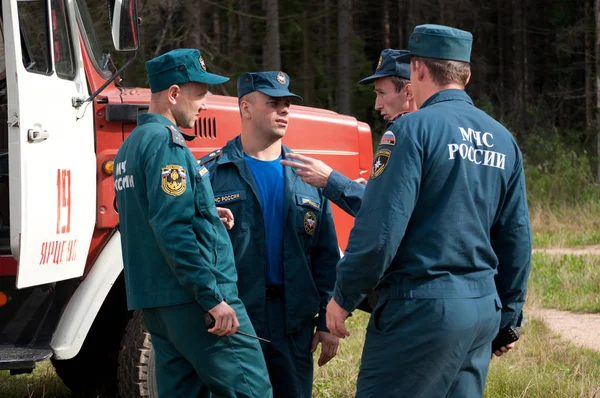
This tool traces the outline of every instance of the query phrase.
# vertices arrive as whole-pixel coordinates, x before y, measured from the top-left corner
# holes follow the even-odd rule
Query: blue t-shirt
[[[278,285],[283,284],[283,206],[284,180],[283,167],[280,163],[281,157],[270,161],[264,161],[256,159],[244,154],[244,157],[252,173],[257,189],[262,210],[265,229],[266,255],[267,264],[266,273],[266,285]]]

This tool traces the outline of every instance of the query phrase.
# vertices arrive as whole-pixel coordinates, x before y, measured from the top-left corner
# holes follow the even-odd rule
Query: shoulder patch
[[[315,210],[320,210],[320,201],[317,199],[307,196],[299,194],[296,195],[297,201],[297,205],[309,207]]]
[[[186,171],[182,166],[178,165],[170,164],[161,169],[161,184],[163,191],[169,195],[174,196],[179,196],[185,192],[187,186],[186,177]]]
[[[374,160],[371,175],[371,179],[374,179],[381,175],[385,169],[388,163],[391,156],[391,151],[388,149],[380,149],[376,154]]]
[[[380,145],[387,145],[394,146],[396,142],[396,138],[394,133],[388,129],[381,138]]]
[[[202,178],[203,178],[209,174],[209,173],[208,169],[204,166],[199,166],[198,169],[198,175]]]
[[[201,166],[211,161],[216,159],[223,154],[221,149],[218,149],[198,159],[198,165]]]
[[[177,145],[184,147],[185,145],[185,140],[181,132],[179,132],[175,127],[168,125],[170,126],[166,126],[170,131],[171,132],[171,136],[172,142],[176,144]]]

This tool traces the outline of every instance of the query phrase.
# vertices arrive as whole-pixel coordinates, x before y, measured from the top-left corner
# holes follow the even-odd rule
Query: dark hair
[[[408,84],[410,84],[410,80],[404,79],[400,77],[396,76],[390,76],[390,78],[395,88],[395,92],[398,93]]]
[[[470,73],[471,73],[470,64],[466,62],[420,57],[413,57],[410,62],[417,61],[423,62],[428,69],[434,83],[438,86],[442,86],[454,83],[464,87],[466,86]]]

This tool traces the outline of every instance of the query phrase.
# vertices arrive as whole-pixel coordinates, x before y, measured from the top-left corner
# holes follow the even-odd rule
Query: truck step
[[[52,351],[49,347],[45,348],[35,348],[3,345],[0,348],[0,370],[31,369],[35,366],[35,363],[49,359],[52,355]]]

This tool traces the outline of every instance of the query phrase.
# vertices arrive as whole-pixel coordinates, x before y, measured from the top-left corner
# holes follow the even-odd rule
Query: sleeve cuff
[[[517,327],[520,326],[522,314],[518,316],[516,316],[514,311],[505,311],[507,312],[502,311],[501,315],[501,319],[500,328],[504,328],[510,325]]]
[[[346,186],[352,182],[349,178],[334,170],[333,170],[328,178],[326,187],[323,190],[323,195],[332,201],[339,200],[345,190]]]
[[[341,290],[336,283],[334,291],[333,297],[338,305],[345,310],[349,312],[353,312],[360,304],[364,299],[367,296],[363,294],[356,294],[352,295],[344,296]]]
[[[218,288],[210,289],[210,293],[205,294],[198,298],[197,300],[206,312],[213,308],[217,305],[224,301],[224,299],[221,293]]]
[[[321,310],[318,316],[317,331],[323,331],[329,333],[329,330],[326,325],[326,310]]]

